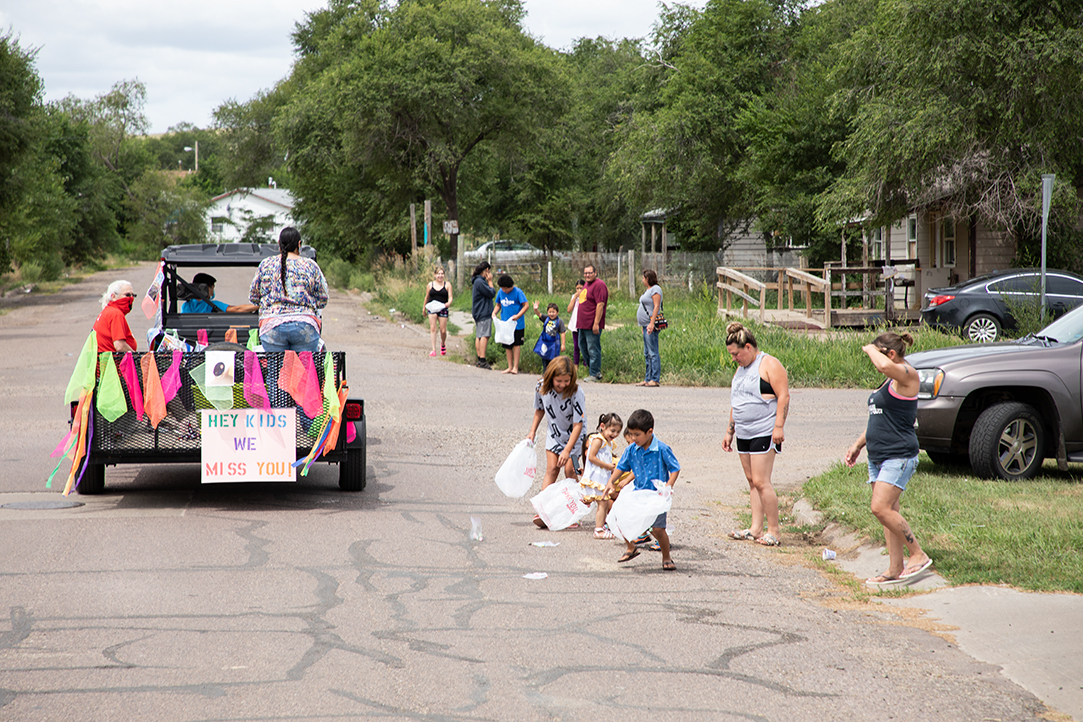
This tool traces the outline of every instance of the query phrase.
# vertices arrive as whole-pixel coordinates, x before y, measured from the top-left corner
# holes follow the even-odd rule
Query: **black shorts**
[[[782,452],[781,444],[772,444],[772,435],[766,435],[749,439],[736,438],[736,445],[738,453],[753,454],[763,454],[774,448],[777,454]]]
[[[525,327],[524,329],[515,329],[514,336],[514,340],[512,344],[501,344],[506,350],[510,350],[516,346],[524,346]]]

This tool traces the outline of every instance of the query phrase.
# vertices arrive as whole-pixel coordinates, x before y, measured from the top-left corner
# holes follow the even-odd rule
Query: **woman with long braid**
[[[250,302],[259,305],[259,333],[261,343],[266,351],[317,351],[320,344],[321,321],[318,312],[328,303],[328,287],[322,271],[314,260],[302,257],[299,252],[301,238],[299,230],[288,226],[280,234],[279,243],[280,255],[268,257],[261,262],[250,288]]]

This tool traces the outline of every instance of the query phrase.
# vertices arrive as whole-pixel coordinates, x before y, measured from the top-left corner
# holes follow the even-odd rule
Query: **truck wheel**
[[[978,314],[968,319],[963,328],[963,334],[967,339],[973,343],[978,343],[993,342],[999,339],[1001,332],[1001,326],[995,317],[987,314]]]
[[[87,467],[80,482],[76,490],[81,495],[94,495],[103,493],[104,489],[105,475],[105,464],[100,464],[90,463]]]
[[[339,487],[345,491],[363,491],[366,485],[367,459],[367,439],[366,418],[362,416],[357,433],[361,446],[357,448],[348,448],[345,460],[340,463],[340,470]]]
[[[1031,406],[1016,402],[1003,402],[990,407],[979,416],[971,432],[969,453],[972,469],[979,477],[1012,480],[1026,479],[1034,476],[1041,467],[1044,457],[1045,430],[1037,411]]]

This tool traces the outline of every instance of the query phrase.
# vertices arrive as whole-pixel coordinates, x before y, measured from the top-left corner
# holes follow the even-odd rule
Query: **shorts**
[[[449,314],[448,308],[445,305],[445,308],[438,312],[434,314],[430,311],[427,311],[427,315],[431,315],[435,315],[440,318],[448,318]]]
[[[482,319],[475,319],[475,338],[488,338],[492,336],[492,316],[488,316]]]
[[[764,454],[773,449],[777,454],[782,452],[781,444],[772,444],[772,435],[766,435],[749,439],[736,438],[736,445],[738,453],[745,454]]]
[[[512,344],[501,344],[506,350],[510,350],[514,347],[524,345],[525,329],[516,329],[514,333],[514,340]]]
[[[582,473],[581,459],[583,450],[583,440],[581,436],[577,441],[575,448],[572,451],[570,458],[577,473]],[[547,442],[546,450],[551,452],[558,456],[565,450],[565,445],[558,442],[552,442],[552,449]]]
[[[887,459],[879,463],[869,460],[868,465],[869,478],[868,483],[879,482],[888,483],[904,491],[909,480],[915,472],[918,465],[918,456],[910,458],[899,458]]]
[[[656,529],[660,528],[662,529],[666,528],[667,524],[667,513],[662,513],[655,519],[651,526],[652,529]]]

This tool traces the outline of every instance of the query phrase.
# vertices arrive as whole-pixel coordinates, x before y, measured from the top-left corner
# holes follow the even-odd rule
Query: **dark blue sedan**
[[[925,293],[921,316],[923,323],[946,329],[961,330],[964,337],[975,343],[996,341],[1001,338],[1003,329],[1013,329],[1016,325],[1010,309],[1026,306],[1036,308],[1039,302],[1040,288],[1040,268],[1022,268],[995,272],[970,279],[950,287],[933,289]],[[1083,303],[1083,278],[1067,271],[1046,269],[1046,319],[1051,320]]]

